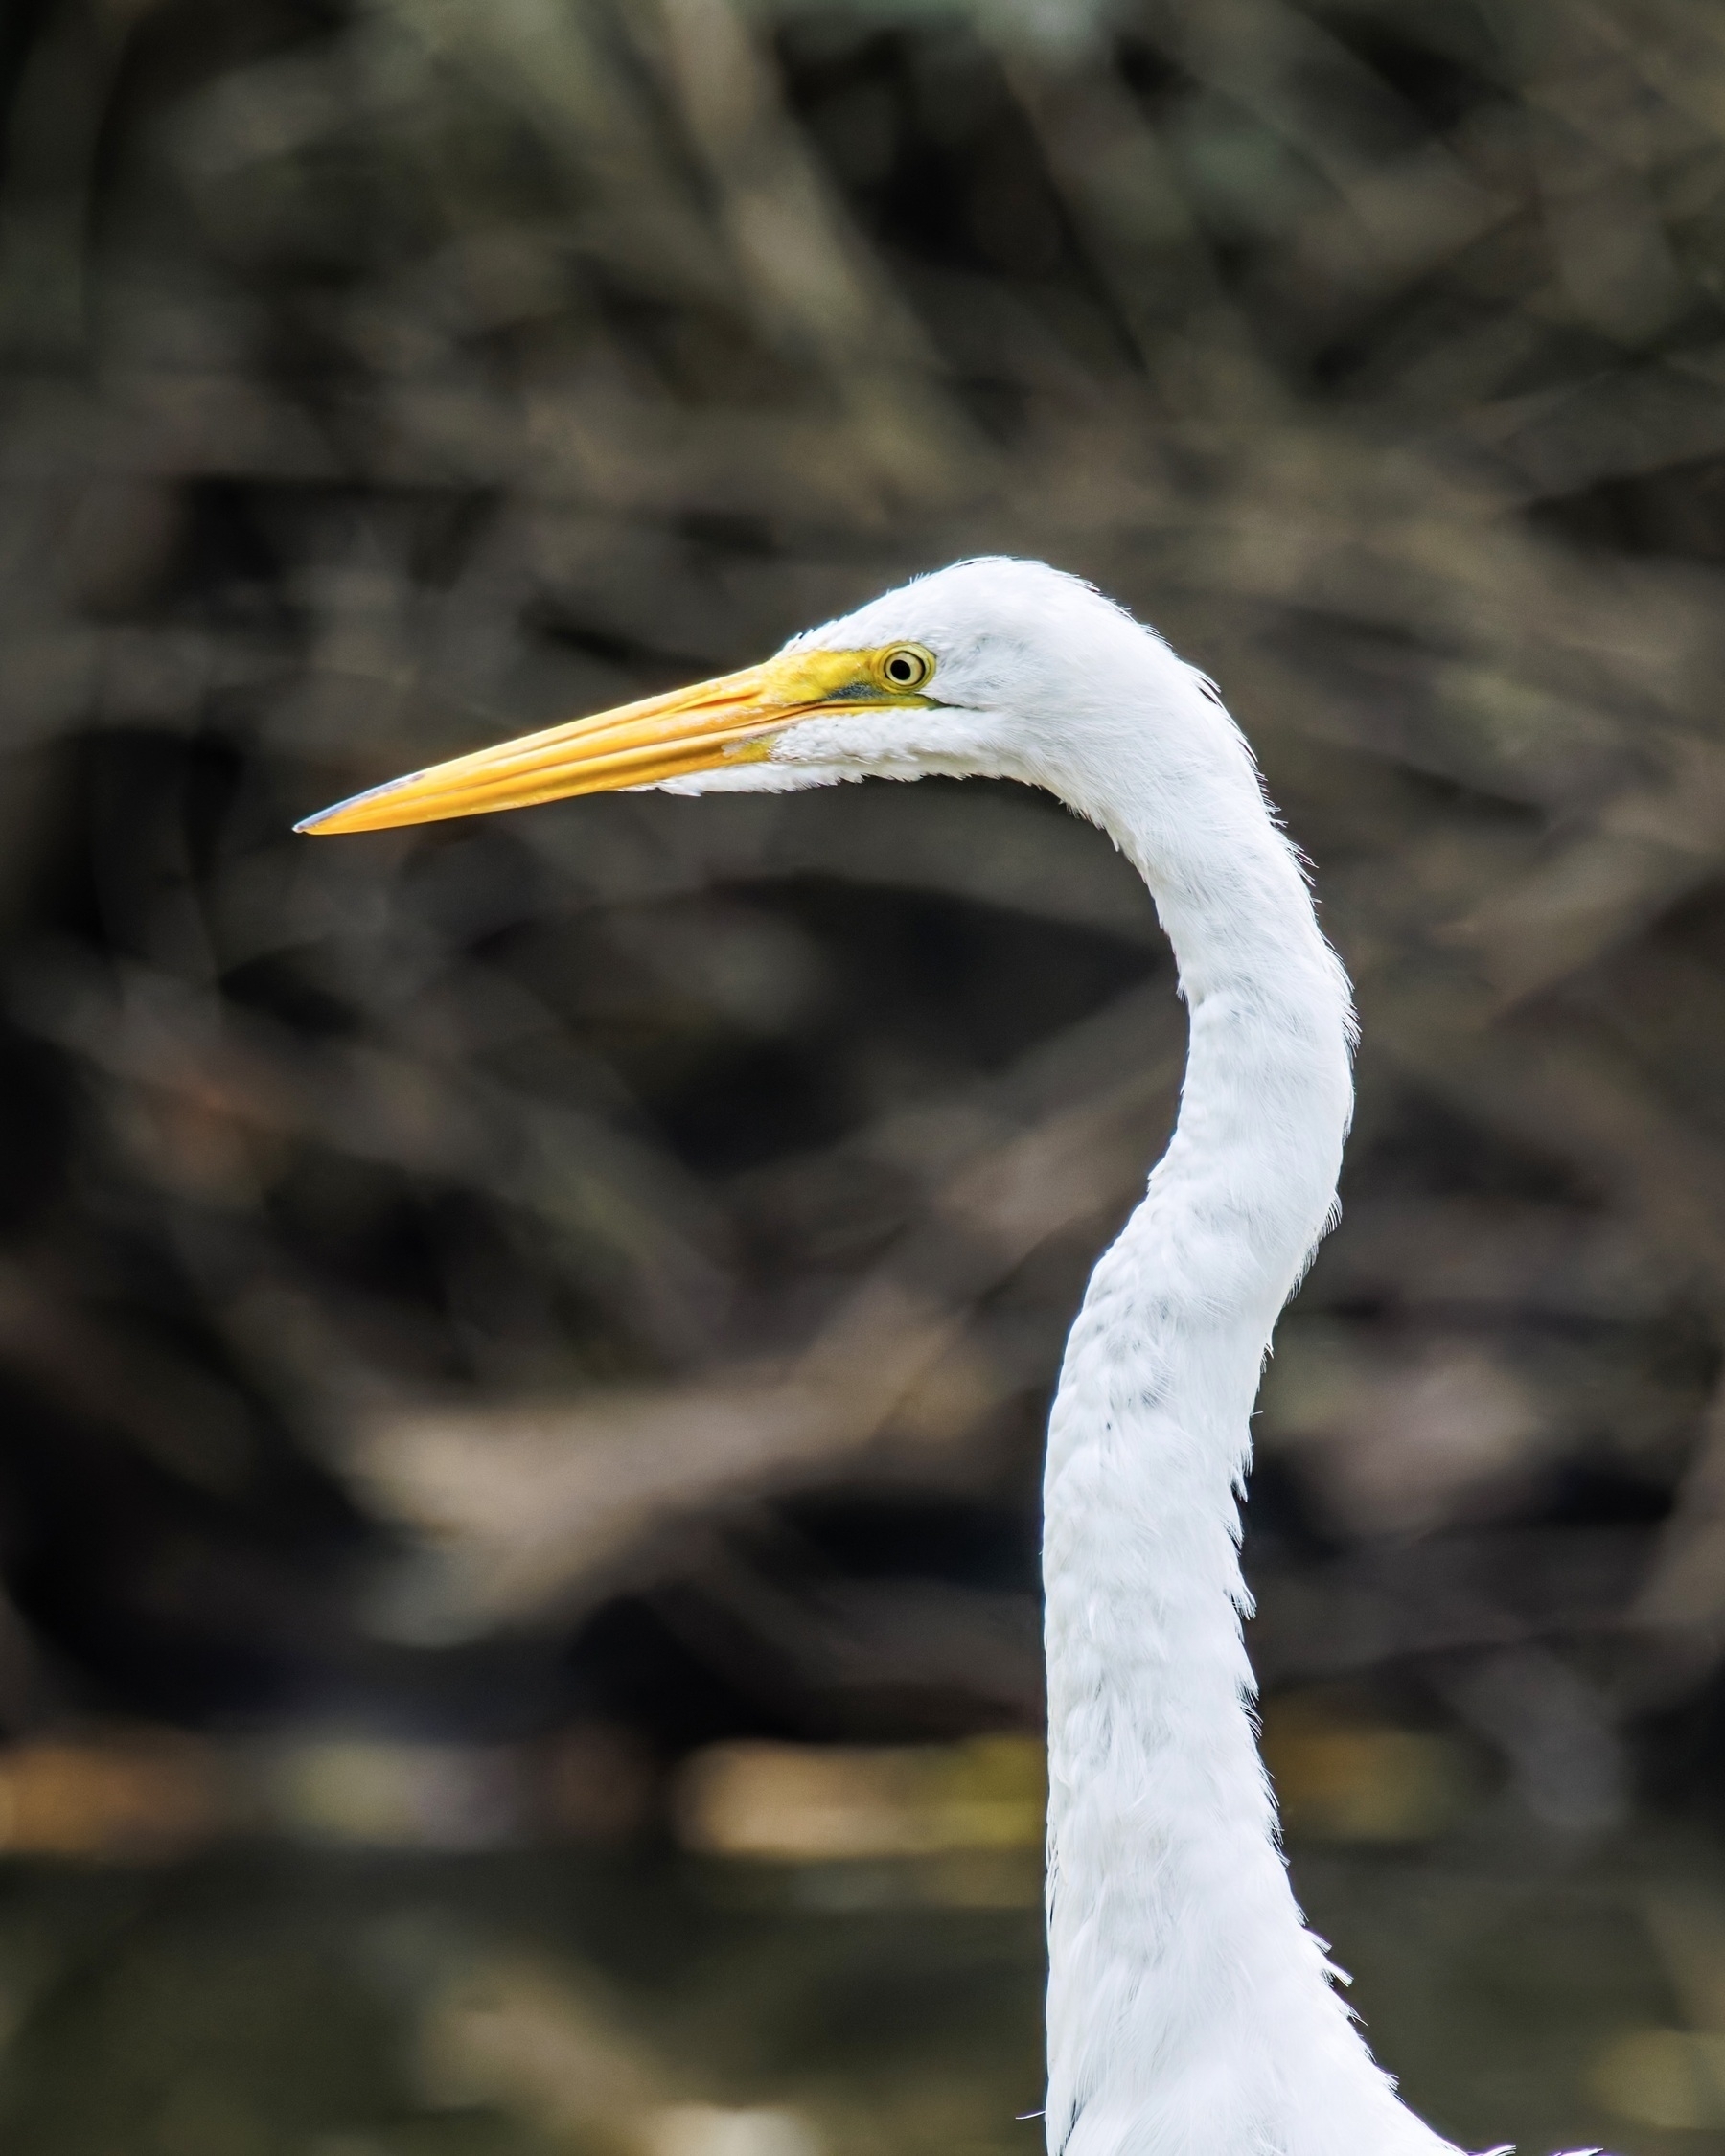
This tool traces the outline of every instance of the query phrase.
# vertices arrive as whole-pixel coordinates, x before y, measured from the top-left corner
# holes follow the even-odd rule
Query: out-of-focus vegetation
[[[981,784],[698,803],[614,797],[434,831],[307,845],[288,826],[335,795],[465,746],[741,663],[907,574],[974,551],[1032,553],[1097,579],[1221,681],[1316,872],[1366,1024],[1345,1220],[1285,1323],[1265,1396],[1247,1559],[1261,1601],[1253,1640],[1301,1882],[1410,2055],[1430,2032],[1432,2100],[1473,2138],[1725,2128],[1725,1926],[1677,1920],[1686,1865],[1638,1821],[1716,1821],[1725,1581],[1725,17],[1711,0],[15,0],[0,21],[0,1846],[63,1857],[172,1855],[226,1835],[426,1849],[675,1840],[715,1879],[800,1856],[806,1893],[922,1910],[854,1947],[859,2000],[936,1940],[935,1906],[1034,1898],[1006,1814],[1034,1813],[1036,1487],[1045,1400],[1082,1279],[1168,1127],[1183,1046],[1169,962],[1131,873],[1051,802]],[[822,2040],[707,2084],[586,2034],[587,1916],[524,1943],[430,2130],[366,2074],[320,2111],[162,1973],[257,1931],[255,2012],[321,2043],[280,2001],[335,1937],[380,2000],[412,1961],[422,2032],[447,2009],[411,1906],[340,1930],[341,1888],[278,1889],[213,1859],[158,1922],[168,1886],[15,1880],[4,1991],[27,2146],[50,2149],[205,2151],[522,2146],[640,2131],[666,2156],[804,2156]],[[888,2068],[827,2133],[1006,2149],[1034,2093],[1034,1917],[995,1907],[954,1953],[1003,1957],[996,2098],[940,2108],[946,2061]],[[1541,1904],[1575,1963],[1504,1954],[1498,1877],[1529,1853],[1584,1868]],[[581,1891],[702,1953],[701,1925],[641,1856]],[[804,1964],[765,1915],[757,1977],[715,1947],[701,1967],[764,2017]],[[73,2103],[67,2076],[103,2052],[154,2061],[148,2104],[123,2074]],[[134,2018],[157,1981],[204,2032],[181,2054]],[[564,1893],[512,1855],[486,1893]],[[1528,2037],[1530,2080],[1490,2065],[1502,2030]]]

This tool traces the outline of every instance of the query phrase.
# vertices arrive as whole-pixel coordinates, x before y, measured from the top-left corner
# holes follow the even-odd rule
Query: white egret
[[[1339,1994],[1324,1947],[1303,1925],[1278,1845],[1274,1800],[1256,1748],[1237,1543],[1252,1407],[1276,1319],[1330,1223],[1351,1102],[1352,1007],[1346,975],[1320,930],[1300,860],[1268,804],[1252,752],[1208,680],[1095,588],[1034,562],[984,558],[931,574],[791,643],[762,666],[471,754],[363,793],[299,827],[317,834],[373,830],[619,789],[779,791],[867,777],[1000,776],[1046,788],[1105,831],[1143,876],[1177,958],[1190,1041],[1178,1126],[1136,1212],[1096,1267],[1069,1342],[1051,1416],[1044,1492],[1049,1791],[1046,2138],[1051,2156],[1436,2156],[1454,2147],[1401,2103]]]

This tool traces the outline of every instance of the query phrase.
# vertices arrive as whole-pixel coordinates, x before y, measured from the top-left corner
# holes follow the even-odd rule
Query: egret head
[[[505,743],[382,785],[305,820],[299,830],[323,835],[432,821],[592,792],[652,787],[679,792],[787,791],[869,776],[1008,776],[1073,794],[1068,776],[1080,742],[1129,719],[1144,743],[1141,688],[1146,665],[1164,673],[1179,703],[1188,701],[1198,680],[1157,637],[1087,585],[1037,562],[998,558],[963,562],[887,593],[846,617],[794,637],[776,656],[742,672]],[[1130,712],[1118,693],[1124,668],[1140,685]]]

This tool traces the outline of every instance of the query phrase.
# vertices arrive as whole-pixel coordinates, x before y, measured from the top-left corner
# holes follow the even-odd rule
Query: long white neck
[[[1330,1218],[1351,1099],[1347,986],[1317,926],[1304,883],[1226,718],[1207,708],[1208,744],[1187,800],[1107,747],[1059,791],[1108,829],[1146,878],[1174,948],[1190,1014],[1190,1047],[1178,1127],[1141,1204],[1096,1270],[1072,1333],[1052,1414],[1044,1500],[1050,1784],[1047,2145],[1052,2156],[1429,2156],[1450,2147],[1401,2105],[1360,2037],[1292,1897],[1252,1720],[1253,1681],[1242,1640],[1237,1502],[1250,1454],[1249,1417],[1275,1319]]]

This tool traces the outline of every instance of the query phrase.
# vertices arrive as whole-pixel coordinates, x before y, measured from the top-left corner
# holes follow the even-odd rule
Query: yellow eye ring
[[[908,644],[888,648],[879,654],[876,663],[877,676],[887,689],[900,693],[912,693],[922,688],[933,676],[936,662],[932,654],[920,645]]]

